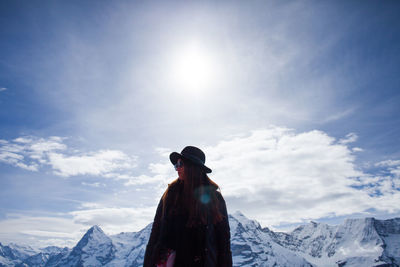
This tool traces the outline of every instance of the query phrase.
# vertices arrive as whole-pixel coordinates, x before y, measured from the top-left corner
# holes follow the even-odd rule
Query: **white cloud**
[[[23,156],[16,153],[15,153],[8,151],[1,151],[0,157],[0,161],[10,164],[15,164],[24,158]]]
[[[82,236],[85,230],[87,230],[87,226],[74,223],[71,218],[59,216],[31,216],[20,214],[6,214],[6,218],[0,221],[0,238],[3,243],[14,242],[20,244],[24,244],[36,247],[42,247],[50,245],[67,246],[73,246]]]
[[[347,134],[345,138],[339,140],[339,143],[345,145],[351,143],[352,143],[358,140],[358,136],[354,133],[350,133],[348,134]]]
[[[362,172],[355,164],[355,157],[351,148],[346,145],[357,140],[357,135],[353,133],[338,141],[334,138],[321,131],[312,131],[301,133],[297,133],[292,130],[273,126],[266,129],[254,131],[249,136],[235,137],[229,140],[222,141],[215,146],[204,148],[207,156],[207,165],[214,170],[210,176],[221,186],[222,192],[227,201],[229,211],[242,210],[248,217],[255,218],[265,225],[277,225],[284,222],[293,223],[311,219],[336,216],[345,216],[357,213],[367,214],[367,210],[372,209],[390,212],[399,211],[396,201],[399,197],[400,193],[386,177],[377,177]],[[383,195],[376,195],[377,190]],[[354,186],[362,186],[359,190]]]
[[[355,109],[356,108],[351,108],[346,110],[345,110],[329,116],[322,121],[325,122],[325,123],[335,121],[343,118],[346,117],[351,114],[354,113]]]
[[[159,147],[154,149],[156,150],[155,151],[161,156],[167,158],[169,158],[169,154],[171,153],[171,149],[167,148]]]
[[[172,181],[177,178],[177,174],[169,160],[169,155],[172,151],[170,149],[162,148],[156,148],[155,150],[164,160],[161,162],[155,163],[151,163],[147,166],[150,173],[148,176],[143,174],[138,176],[133,176],[128,178],[124,185],[126,186],[151,185],[154,190],[159,193],[163,192],[168,184]],[[157,195],[156,199],[160,197]]]
[[[4,87],[0,87],[0,92],[7,90],[8,89]]]
[[[376,166],[387,167],[387,166],[392,167],[400,166],[400,160],[384,160],[386,161],[382,161],[375,164]]]
[[[373,209],[385,212],[396,212],[400,210],[395,203],[400,196],[396,180],[386,176],[382,177],[363,172],[355,163],[355,152],[361,152],[362,148],[352,148],[347,145],[354,142],[358,139],[356,133],[350,133],[343,139],[338,140],[321,131],[316,130],[297,134],[294,130],[280,127],[272,126],[267,128],[254,131],[247,135],[240,135],[232,136],[212,147],[203,147],[207,157],[206,165],[214,170],[209,176],[220,185],[223,194],[227,201],[229,211],[242,210],[248,217],[257,219],[263,224],[269,226],[284,223],[296,223],[308,220],[326,217],[347,216],[357,213],[372,216],[367,211]],[[168,153],[161,149],[157,151],[165,157],[165,161],[150,164],[149,168],[153,175],[143,175],[127,182],[126,185],[138,185],[157,181],[156,186],[160,196],[165,189],[165,185],[172,180],[175,174],[168,159]],[[391,169],[393,174],[398,170]],[[394,164],[392,161],[384,164]]]
[[[98,225],[103,229],[106,234],[117,234],[123,232],[134,232],[143,228],[151,222],[150,218],[154,218],[155,207],[146,207],[126,208],[105,206],[100,203],[82,203],[80,207],[82,209],[66,213],[54,214],[43,216],[35,215],[13,214],[7,214],[5,219],[0,220],[0,239],[4,245],[11,242],[28,245],[35,247],[43,247],[51,245],[61,246],[62,247],[67,246],[71,247],[75,246],[80,239],[89,228],[94,225]]]
[[[391,173],[395,175],[396,177],[400,178],[400,166],[399,166],[395,169],[391,170]],[[399,183],[399,180],[397,180],[397,183]],[[398,184],[397,187],[400,187]]]
[[[14,164],[17,167],[19,167],[26,170],[31,171],[38,171],[38,165],[35,163],[31,163],[33,164],[28,165],[22,162],[18,162]]]
[[[390,172],[395,178],[399,178],[398,179],[394,181],[396,183],[397,187],[400,187],[400,186],[397,185],[400,184],[400,182],[399,180],[400,179],[400,160],[385,160],[387,161],[382,161],[375,164],[376,166],[381,167],[387,167]]]
[[[139,176],[131,177],[123,184],[126,186],[133,186],[151,184],[164,182],[166,177],[161,175],[150,176],[146,175],[141,175]]]
[[[99,203],[93,202],[84,202],[80,204],[80,209],[84,209],[82,210],[87,209],[100,208],[103,206]]]
[[[34,139],[25,138],[19,139],[20,138],[15,139],[17,140],[21,143],[29,144],[31,145],[27,147],[32,153],[31,155],[37,156],[38,155],[42,156],[43,154],[47,152],[58,151],[66,150],[67,146],[66,145],[62,143],[64,139],[60,137],[53,136],[46,139],[42,138],[34,140]]]
[[[99,187],[104,187],[107,186],[103,183],[96,182],[94,183],[90,183],[82,182],[81,184],[85,186],[94,187],[98,188]]]
[[[57,151],[64,150],[67,148],[65,144],[62,143],[62,139],[58,137],[49,137],[47,140],[42,138],[26,137],[20,137],[10,141],[0,142],[0,162],[8,164],[28,170],[33,171],[38,171],[39,165],[47,164],[47,153],[53,151]]]
[[[120,151],[114,150],[101,150],[101,151],[75,156],[67,156],[57,153],[49,153],[48,157],[49,159],[49,163],[55,171],[55,174],[66,177],[78,175],[91,175],[104,176],[112,172],[120,170],[128,170],[136,167],[135,158],[131,157]]]
[[[19,137],[9,142],[4,140],[0,144],[0,162],[1,162],[32,171],[38,171],[41,167],[48,166],[52,169],[54,174],[66,177],[80,175],[94,175],[108,178],[121,179],[136,167],[136,162],[137,158],[134,156],[130,156],[119,150],[103,150],[88,152],[82,152],[69,148],[64,142],[65,138],[53,136],[46,139],[30,136],[26,137]]]
[[[30,138],[26,137],[19,137],[13,140],[13,141],[17,143],[30,143],[34,141]]]
[[[107,234],[116,234],[125,231],[132,232],[143,228],[151,222],[149,219],[154,217],[155,207],[140,207],[132,208],[110,207],[99,205],[94,207],[70,212],[73,218],[74,223],[81,225],[85,225],[89,227],[93,225],[99,225]]]

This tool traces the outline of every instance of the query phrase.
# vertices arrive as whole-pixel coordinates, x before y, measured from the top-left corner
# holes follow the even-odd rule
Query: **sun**
[[[215,58],[211,51],[196,43],[192,43],[185,46],[178,51],[174,57],[171,69],[171,77],[175,86],[190,91],[200,91],[208,89],[215,84],[217,77],[217,66]]]

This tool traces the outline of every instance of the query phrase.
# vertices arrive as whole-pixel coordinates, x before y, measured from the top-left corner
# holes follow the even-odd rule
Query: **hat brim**
[[[203,164],[199,164],[195,162],[189,158],[184,156],[181,154],[177,152],[172,152],[170,155],[170,160],[173,165],[175,165],[177,162],[179,158],[183,158],[190,161],[195,164],[201,166],[205,169],[206,173],[211,173],[212,171],[212,170]]]

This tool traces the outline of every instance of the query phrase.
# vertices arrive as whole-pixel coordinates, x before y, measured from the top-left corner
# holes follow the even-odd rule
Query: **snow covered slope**
[[[70,249],[66,248],[63,249],[58,247],[52,246],[50,246],[42,249],[41,248],[39,253],[35,254],[24,259],[21,264],[16,264],[16,267],[25,267],[29,266],[42,267],[49,263],[53,259],[59,257],[59,255],[65,255],[69,253]]]
[[[234,266],[312,266],[308,262],[288,249],[274,242],[270,235],[270,231],[267,229],[262,229],[260,225],[255,221],[247,219],[242,213],[237,212],[234,214],[229,216],[231,231],[231,247],[233,255],[233,260]]]
[[[20,263],[25,259],[40,252],[41,251],[33,249],[29,246],[23,246],[12,243],[6,246],[3,246],[0,242],[0,267],[5,266],[13,266]]]
[[[143,265],[144,256],[147,243],[150,235],[152,224],[150,224],[140,231],[136,233],[119,233],[121,234],[111,236],[112,241],[116,248],[115,258],[109,263],[105,266],[123,266],[138,267]]]
[[[274,233],[273,237],[276,242],[302,256],[310,262],[318,266],[381,266],[387,264],[390,266],[399,266],[400,244],[400,219],[395,219],[382,221],[371,218],[363,219],[349,219],[339,226],[330,226],[325,224],[312,222],[310,224],[301,226],[297,228],[289,234],[281,233]]]
[[[384,249],[382,259],[388,262],[392,262],[400,266],[400,218],[393,218],[395,219],[381,220],[375,220],[375,228],[380,237],[382,238],[384,245],[383,244]]]

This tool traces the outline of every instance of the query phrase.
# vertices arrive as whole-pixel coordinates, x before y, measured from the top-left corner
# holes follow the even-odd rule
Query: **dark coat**
[[[153,224],[149,241],[146,248],[144,263],[143,267],[154,267],[158,261],[161,255],[165,253],[166,249],[172,249],[176,251],[175,267],[232,267],[232,256],[230,246],[230,231],[225,201],[220,193],[213,188],[220,204],[220,210],[223,216],[223,221],[214,224],[210,221],[205,225],[190,228],[186,226],[188,215],[180,209],[175,207],[166,207],[165,214],[174,214],[169,216],[162,216],[163,204],[162,198],[159,202]],[[179,181],[169,186],[168,195],[166,203],[169,203],[168,199],[173,198],[178,194],[182,195],[183,182]],[[167,212],[168,209],[175,209],[171,213]]]

